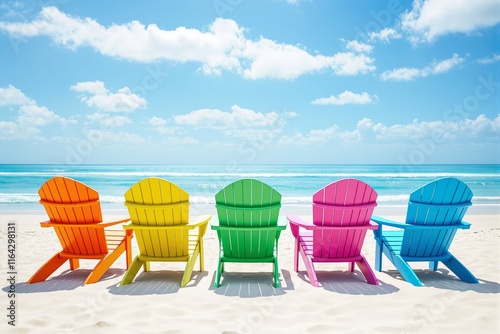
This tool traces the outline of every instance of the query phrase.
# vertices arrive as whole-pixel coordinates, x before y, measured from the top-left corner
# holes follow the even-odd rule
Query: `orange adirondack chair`
[[[100,260],[83,283],[87,284],[97,282],[122,253],[126,252],[126,264],[128,269],[131,262],[131,241],[134,231],[114,230],[105,230],[106,227],[126,222],[129,218],[110,222],[103,223],[98,193],[93,189],[80,182],[66,177],[57,176],[44,183],[39,190],[40,202],[44,207],[50,219],[41,223],[41,227],[53,227],[62,246],[62,250],[52,257],[28,280],[28,284],[44,281],[62,265],[69,260],[70,270],[78,269],[80,259]]]

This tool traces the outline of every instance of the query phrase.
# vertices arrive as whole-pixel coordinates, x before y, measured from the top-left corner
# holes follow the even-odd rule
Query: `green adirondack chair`
[[[281,231],[286,229],[286,223],[282,225],[278,224],[279,211],[281,206],[281,194],[265,183],[252,179],[241,179],[228,185],[215,195],[219,223],[211,224],[212,229],[217,231],[219,243],[219,257],[214,287],[219,287],[221,275],[224,271],[224,262],[252,263],[273,263],[274,287],[280,287],[278,264],[278,241]]]

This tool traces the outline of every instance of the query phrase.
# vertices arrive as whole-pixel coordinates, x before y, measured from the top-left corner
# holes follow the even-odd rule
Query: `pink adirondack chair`
[[[348,262],[350,272],[354,271],[355,262],[369,284],[378,285],[378,281],[372,269],[361,252],[367,230],[373,230],[379,227],[370,221],[376,202],[377,194],[368,184],[356,179],[343,179],[332,183],[316,192],[313,196],[313,220],[312,224],[306,222],[296,216],[287,216],[292,233],[295,238],[294,263],[294,270],[298,272],[299,252],[304,262],[312,286],[318,286],[318,280],[314,266],[314,262]]]

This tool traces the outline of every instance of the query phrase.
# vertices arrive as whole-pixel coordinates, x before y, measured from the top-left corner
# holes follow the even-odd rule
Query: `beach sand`
[[[499,214],[483,214],[477,209],[464,218],[473,225],[471,229],[458,231],[450,251],[479,278],[480,284],[468,284],[460,281],[442,265],[437,272],[428,271],[426,263],[412,263],[425,287],[415,287],[403,280],[384,256],[383,272],[375,272],[381,284],[377,286],[366,284],[357,267],[354,273],[348,273],[346,264],[323,264],[317,266],[320,287],[310,286],[302,261],[298,273],[293,270],[293,239],[288,228],[281,236],[279,246],[279,260],[281,288],[272,288],[272,269],[270,264],[227,264],[221,288],[213,289],[218,250],[216,234],[209,229],[205,237],[205,270],[200,274],[198,262],[193,277],[186,287],[180,287],[184,263],[152,263],[150,273],[140,271],[133,284],[122,287],[117,287],[124,273],[125,257],[121,257],[98,283],[84,286],[83,281],[96,261],[81,261],[81,268],[71,272],[67,263],[45,282],[28,285],[26,281],[45,261],[61,248],[52,229],[40,227],[38,223],[46,219],[46,215],[41,211],[23,213],[3,212],[0,216],[2,222],[0,240],[3,257],[1,266],[2,291],[0,305],[3,311],[0,332],[21,333],[319,333],[500,333],[500,270],[499,266],[500,246]],[[9,222],[16,224],[15,275],[8,274],[7,262],[8,258],[6,229]],[[373,267],[375,244],[370,231],[362,250]],[[377,208],[375,214],[401,221],[405,214],[404,208],[386,211]],[[302,217],[307,218],[308,211],[303,208],[286,207],[281,209],[281,215],[302,213]],[[15,327],[8,325],[10,301],[15,301]],[[109,214],[104,209],[104,215],[108,220],[127,214],[114,211]],[[191,208],[191,214],[201,213],[205,208]],[[15,298],[9,298],[9,290],[15,293]],[[11,286],[9,280],[14,275],[15,283]],[[137,249],[133,239],[135,257]]]

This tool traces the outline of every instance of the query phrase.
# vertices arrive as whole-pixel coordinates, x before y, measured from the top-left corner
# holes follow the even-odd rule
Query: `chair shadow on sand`
[[[274,287],[273,275],[268,272],[224,272],[222,282],[219,288],[214,288],[216,273],[213,274],[209,289],[215,291],[213,292],[219,295],[230,296],[237,296],[243,298],[250,298],[274,296],[278,296],[286,294],[286,291],[294,290],[294,286],[291,277],[290,272],[286,270],[281,270],[281,275],[282,279],[280,288]]]
[[[427,269],[414,269],[414,271],[425,287],[432,287],[442,289],[461,291],[473,291],[479,293],[500,293],[500,283],[483,280],[478,277],[479,284],[472,284],[464,282],[459,279],[450,271],[444,268],[439,268],[435,271]],[[397,280],[406,282],[398,270],[384,270],[384,273]]]
[[[316,289],[321,288],[325,290],[341,294],[358,295],[384,295],[398,292],[399,288],[385,282],[378,278],[379,285],[368,284],[365,278],[361,272],[355,269],[354,273],[337,270],[335,271],[322,271],[320,270],[316,272],[319,285],[319,287],[312,287]],[[301,279],[309,284],[310,284],[306,271],[299,271],[297,275]]]
[[[68,290],[69,291],[84,286],[84,281],[88,276],[92,270],[90,269],[69,270],[69,269],[62,272],[58,276],[53,276],[42,282],[27,284],[27,282],[21,282],[16,284],[16,293],[38,293],[60,291]],[[123,275],[126,270],[120,269],[114,269],[112,268],[107,270],[100,280],[103,281],[114,279]],[[8,286],[1,289],[4,291],[8,291],[9,287]]]
[[[181,287],[181,280],[184,274],[184,270],[171,271],[173,270],[157,270],[153,271],[143,272],[135,278],[133,283],[121,286],[118,286],[118,284],[108,287],[109,293],[117,295],[142,295],[165,294],[170,294],[177,293]],[[193,271],[192,278],[186,286],[182,287],[182,289],[198,286],[202,279],[208,275],[207,271],[200,272],[196,271]]]

